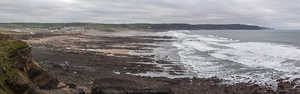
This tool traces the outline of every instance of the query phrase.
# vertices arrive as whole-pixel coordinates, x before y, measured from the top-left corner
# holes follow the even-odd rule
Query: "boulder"
[[[69,88],[76,89],[77,85],[68,83],[65,83]]]

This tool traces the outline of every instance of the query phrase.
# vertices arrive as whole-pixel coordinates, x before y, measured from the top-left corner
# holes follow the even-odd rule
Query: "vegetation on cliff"
[[[58,80],[54,78],[45,70],[38,65],[32,58],[31,52],[31,48],[27,43],[20,40],[12,39],[5,35],[1,34],[0,35],[0,94],[15,94],[13,93],[20,94],[34,94],[39,91],[39,88],[44,89],[46,89],[55,88],[59,82]]]
[[[11,64],[11,62],[15,61],[16,58],[6,57],[9,56],[10,53],[14,53],[13,52],[18,50],[19,49],[29,47],[26,43],[20,40],[18,40],[12,39],[5,35],[1,34],[0,35],[0,56],[1,66],[3,66],[2,63],[4,64]],[[4,62],[10,62],[8,63],[3,63]]]
[[[5,81],[12,79],[16,80],[17,79],[16,75],[19,75],[19,73],[18,69],[15,69],[10,66],[14,63],[13,62],[20,56],[9,57],[10,53],[14,53],[13,52],[18,50],[19,49],[29,47],[26,43],[19,40],[12,39],[5,35],[0,34],[0,91],[1,93],[8,92],[12,92],[8,87],[8,86]]]
[[[20,40],[18,40],[12,39],[5,35],[1,34],[0,35],[0,64],[1,68],[5,68],[7,69],[2,69],[0,73],[2,73],[3,70],[8,70],[11,65],[18,57],[19,56],[11,57],[7,57],[11,54],[9,53],[13,53],[13,52],[18,50],[19,49],[29,47],[26,43]]]

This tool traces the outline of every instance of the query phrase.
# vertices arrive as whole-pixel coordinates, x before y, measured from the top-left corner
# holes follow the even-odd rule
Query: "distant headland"
[[[76,31],[80,32],[93,31],[112,31],[125,29],[134,30],[141,30],[156,31],[177,30],[256,30],[273,29],[271,28],[264,27],[252,25],[238,24],[189,24],[181,23],[161,24],[140,23],[130,24],[113,24],[93,23],[81,23],[75,22],[77,23],[0,23],[0,27],[1,29],[0,31],[14,30],[15,31],[39,32],[43,31],[58,32],[72,31],[72,32]]]

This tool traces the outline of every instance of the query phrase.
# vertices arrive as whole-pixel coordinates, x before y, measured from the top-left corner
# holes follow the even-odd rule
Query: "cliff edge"
[[[1,34],[0,35],[0,94],[15,94],[13,93],[20,94],[35,94],[39,93],[39,89],[47,89],[56,88],[56,87],[59,83],[59,81],[51,76],[47,71],[42,68],[32,59],[31,50],[31,46],[27,45],[27,43],[20,40],[13,39],[8,37],[8,36]]]

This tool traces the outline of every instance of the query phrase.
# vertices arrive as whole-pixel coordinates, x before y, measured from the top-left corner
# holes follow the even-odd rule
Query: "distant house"
[[[30,32],[30,34],[36,34],[36,32]]]
[[[11,31],[18,32],[24,32],[19,29],[16,29]]]

